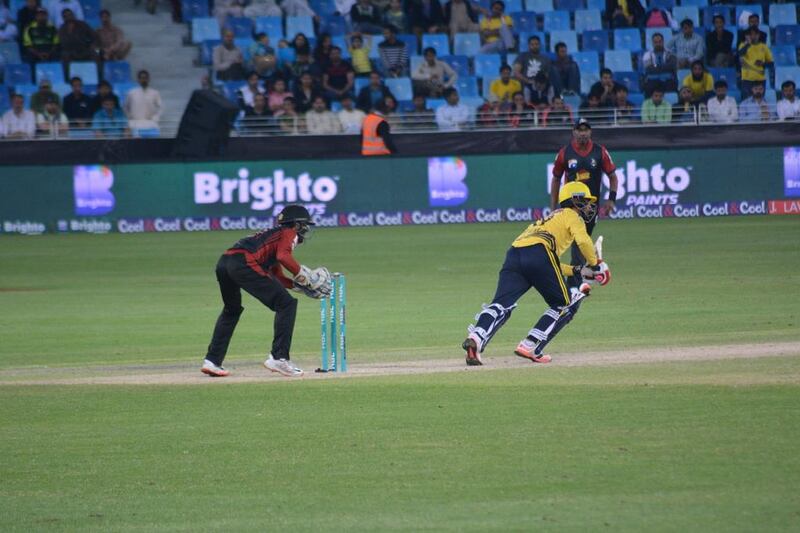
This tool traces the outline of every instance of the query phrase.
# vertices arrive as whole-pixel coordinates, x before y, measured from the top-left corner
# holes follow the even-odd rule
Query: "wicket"
[[[332,288],[330,296],[320,300],[321,340],[321,359],[322,365],[316,372],[347,372],[346,335],[346,280],[344,274],[336,272],[332,274]]]

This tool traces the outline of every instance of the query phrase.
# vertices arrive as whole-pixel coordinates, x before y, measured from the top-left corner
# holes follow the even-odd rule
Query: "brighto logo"
[[[313,202],[329,202],[335,198],[338,190],[337,177],[321,176],[313,180],[308,172],[301,173],[295,178],[286,176],[282,169],[275,169],[271,177],[256,177],[250,180],[250,171],[246,168],[240,168],[237,178],[222,178],[214,172],[194,172],[194,200],[196,204],[213,204],[217,203],[228,204],[249,204],[251,209],[257,211],[266,211],[278,203]]]

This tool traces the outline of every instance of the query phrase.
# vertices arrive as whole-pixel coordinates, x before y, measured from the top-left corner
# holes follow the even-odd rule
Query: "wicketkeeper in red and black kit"
[[[315,298],[321,298],[331,293],[331,279],[329,271],[323,267],[312,270],[298,263],[292,255],[294,248],[305,240],[314,224],[307,209],[300,205],[289,205],[277,216],[277,227],[243,238],[237,242],[221,256],[216,266],[216,276],[219,284],[224,306],[217,320],[209,347],[201,371],[209,376],[223,377],[229,374],[222,366],[233,332],[244,309],[241,304],[241,288],[275,312],[272,350],[264,365],[267,369],[285,376],[298,377],[304,373],[290,361],[290,350],[296,314],[297,300],[288,293],[289,288]],[[292,278],[286,277],[284,269],[292,274]]]
[[[609,197],[601,209],[607,214],[614,210],[618,184],[616,168],[610,155],[604,146],[593,142],[591,138],[591,126],[588,120],[581,118],[575,123],[572,142],[562,148],[558,153],[555,161],[551,183],[551,209],[557,209],[562,178],[566,173],[565,182],[576,181],[586,184],[595,198],[601,199],[602,177],[604,173],[609,177]],[[571,264],[583,265],[586,261],[577,246],[573,244],[571,250]],[[568,279],[568,284],[572,290],[576,290],[583,281],[579,274]],[[597,212],[590,220],[586,221],[587,233],[591,236],[597,221]]]

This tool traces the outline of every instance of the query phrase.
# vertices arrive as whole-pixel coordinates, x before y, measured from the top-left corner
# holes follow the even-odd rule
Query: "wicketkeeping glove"
[[[604,261],[600,261],[595,267],[591,267],[594,273],[594,280],[602,286],[603,286],[609,283],[611,278],[611,272],[608,266]]]
[[[302,293],[311,298],[320,299],[328,295],[323,293],[319,290],[314,290],[304,286],[300,285],[295,282],[292,289],[293,291]]]

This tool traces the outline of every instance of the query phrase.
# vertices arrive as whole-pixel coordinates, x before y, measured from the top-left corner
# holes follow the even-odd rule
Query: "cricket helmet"
[[[310,236],[311,226],[315,225],[308,210],[304,206],[296,204],[289,204],[279,214],[276,221],[279,225],[288,227],[295,226],[299,242],[301,243]]]
[[[559,205],[562,207],[573,207],[577,209],[583,219],[587,222],[593,219],[596,213],[596,207],[597,197],[593,196],[587,185],[580,182],[574,181],[568,183],[559,190]]]

